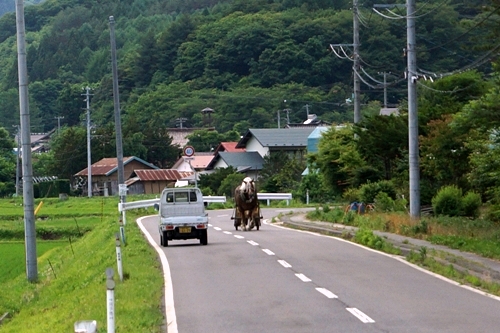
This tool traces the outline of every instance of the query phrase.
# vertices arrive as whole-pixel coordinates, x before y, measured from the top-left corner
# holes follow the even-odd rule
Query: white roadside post
[[[119,190],[120,202],[122,203],[126,202],[127,186],[126,184],[119,184]],[[122,217],[123,225],[126,225],[126,210],[122,210]]]
[[[123,220],[124,219],[120,218],[119,222],[120,234],[119,232],[122,241],[124,244],[125,246],[126,244],[125,230],[124,225]]]
[[[118,235],[116,235],[116,242],[115,240],[116,246],[116,250],[117,264],[120,281],[123,281],[123,267],[122,262],[121,247],[121,243]]]
[[[113,279],[114,274],[114,270],[111,268],[107,268],[106,271],[107,280],[106,278],[107,298],[107,333],[115,333],[115,322],[114,295],[114,291],[115,283]]]

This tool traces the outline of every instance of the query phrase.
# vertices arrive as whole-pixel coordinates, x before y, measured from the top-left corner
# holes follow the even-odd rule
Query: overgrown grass
[[[386,241],[380,236],[374,234],[372,230],[365,228],[360,228],[355,234],[354,241],[358,243],[369,247],[375,249],[388,253],[401,255],[401,251],[390,243]]]
[[[363,228],[394,233],[414,238],[423,239],[435,244],[439,244],[464,251],[475,253],[484,257],[496,259],[500,259],[500,247],[497,245],[500,240],[500,228],[493,222],[483,219],[473,219],[462,217],[455,217],[453,218],[441,216],[433,217],[423,217],[420,219],[411,219],[408,214],[403,212],[383,213],[369,213],[361,215],[351,212],[344,213],[343,208],[326,209],[317,207],[316,210],[307,213],[307,218],[311,220],[319,220],[328,222],[337,223]]]
[[[490,277],[486,276],[480,277],[467,271],[459,270],[452,264],[443,264],[443,262],[437,259],[441,256],[435,249],[427,250],[425,247],[420,249],[419,253],[411,251],[407,256],[408,261],[423,267],[433,272],[458,282],[466,285],[470,285],[495,295],[500,295],[500,284],[492,281]],[[426,253],[430,250],[430,254]]]
[[[47,217],[36,221],[37,235],[38,280],[35,284],[27,282],[25,271],[24,237],[15,241],[19,234],[7,230],[22,228],[22,208],[16,208],[10,200],[0,200],[0,212],[5,212],[2,207],[11,206],[8,216],[15,211],[18,215],[13,219],[4,220],[4,216],[0,216],[0,234],[9,234],[8,241],[0,241],[2,256],[0,263],[0,315],[8,312],[9,316],[1,326],[2,332],[72,332],[75,320],[97,320],[100,333],[106,331],[106,268],[111,267],[115,269],[115,296],[116,330],[124,332],[160,332],[163,321],[163,315],[160,307],[161,301],[163,280],[156,254],[146,241],[135,223],[126,223],[127,244],[122,246],[122,259],[124,270],[124,282],[119,281],[116,265],[115,235],[119,230],[117,205],[118,201],[117,197],[98,198],[70,198],[67,202],[54,199],[44,201],[39,213]],[[68,229],[73,237],[70,242],[64,235],[60,241],[43,241],[38,229],[45,228],[51,230]],[[135,220],[135,214],[127,214],[127,219],[131,221]],[[11,251],[3,251],[8,247]]]

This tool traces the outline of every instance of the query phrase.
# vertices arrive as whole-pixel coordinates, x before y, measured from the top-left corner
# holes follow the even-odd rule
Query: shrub
[[[464,215],[470,217],[476,218],[479,217],[479,210],[482,204],[481,195],[475,192],[468,192],[462,199],[462,206]]]
[[[359,190],[359,196],[361,201],[368,203],[373,203],[375,200],[376,195],[380,192],[380,191],[379,187],[377,183],[368,183],[363,185],[362,185]]]
[[[330,212],[331,209],[329,205],[328,204],[324,204],[322,208],[324,213],[326,214],[326,213]]]
[[[360,193],[359,194],[359,189],[351,188],[347,188],[349,189],[345,190],[342,196],[343,199],[348,202],[353,202],[358,200]]]
[[[436,195],[432,198],[432,205],[434,213],[438,215],[460,216],[462,212],[462,190],[456,186],[452,185],[453,186],[446,186],[441,188]]]
[[[377,195],[381,192],[386,193],[392,200],[396,199],[396,192],[394,186],[391,181],[384,180],[374,183],[368,183],[361,186],[359,190],[359,194],[360,200],[366,203],[373,203]]]
[[[388,194],[384,192],[379,192],[374,199],[376,210],[382,212],[387,212],[394,211],[395,205],[395,204],[394,200],[390,198]]]

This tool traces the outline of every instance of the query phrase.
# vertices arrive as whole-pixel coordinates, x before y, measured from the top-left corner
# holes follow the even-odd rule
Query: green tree
[[[222,183],[229,175],[237,174],[236,169],[230,166],[226,168],[217,168],[213,173],[207,174],[200,174],[198,183],[198,187],[203,188],[207,188],[212,193],[217,194]]]
[[[16,166],[14,150],[15,144],[13,139],[9,135],[6,129],[0,126],[0,196],[5,196],[13,193],[15,188],[15,184]]]
[[[237,173],[232,173],[227,176],[221,183],[220,187],[218,189],[217,194],[219,195],[223,195],[227,197],[234,197],[234,192],[237,186],[241,184],[243,179],[245,178],[245,174]]]
[[[366,117],[358,124],[354,125],[354,131],[357,136],[356,145],[359,152],[368,164],[378,169],[382,172],[384,178],[388,180],[392,178],[395,162],[402,157],[402,151],[407,150],[408,142],[407,118],[403,116],[377,116]]]
[[[367,163],[357,149],[357,145],[354,136],[353,128],[349,126],[344,128],[338,128],[332,127],[327,131],[323,133],[318,145],[318,152],[315,158],[315,162],[327,185],[337,195],[341,195],[345,188],[350,187],[358,187],[360,182],[357,178],[357,171],[367,167]]]
[[[82,127],[64,127],[59,133],[51,142],[50,148],[53,153],[53,160],[47,168],[50,174],[62,179],[72,179],[74,174],[87,167],[87,136],[86,129]]]
[[[306,166],[305,160],[282,151],[280,151],[264,156],[264,163],[259,175],[259,180],[260,188],[265,192],[290,192],[298,189],[302,178],[301,174],[305,170]]]
[[[197,130],[188,136],[188,144],[194,147],[195,151],[202,152],[208,152],[212,151],[222,142],[233,142],[239,140],[239,135],[236,131],[232,131],[222,134],[213,130]]]

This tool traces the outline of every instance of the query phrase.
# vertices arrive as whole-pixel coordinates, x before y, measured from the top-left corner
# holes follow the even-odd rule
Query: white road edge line
[[[220,231],[223,230],[219,227],[214,227],[214,230]]]
[[[165,288],[164,286],[165,304],[165,317],[167,321],[167,333],[178,333],[175,308],[174,305],[173,289],[171,277],[170,272],[169,264],[165,254],[161,248],[147,231],[142,223],[142,219],[146,217],[137,218],[137,223],[143,234],[145,235],[149,242],[159,255],[163,270]]]
[[[348,311],[364,323],[374,323],[375,321],[362,312],[356,308],[346,308],[347,312]]]
[[[316,290],[325,296],[330,299],[337,298],[338,298],[338,296],[334,294],[330,291],[324,288],[316,288]]]
[[[292,266],[284,260],[278,260],[278,261],[283,267],[287,268],[291,268]]]
[[[300,273],[299,274],[295,274],[298,278],[304,282],[308,282],[313,281],[304,275],[305,274]]]
[[[276,254],[271,251],[272,250],[266,249],[262,249],[262,251],[269,255],[274,255]]]
[[[243,239],[246,237],[239,235],[234,235],[234,237],[239,239]]]
[[[223,233],[230,235],[233,233],[228,231],[223,231]]]
[[[256,246],[260,245],[252,240],[250,240],[246,242],[248,242],[248,243],[254,246]]]

